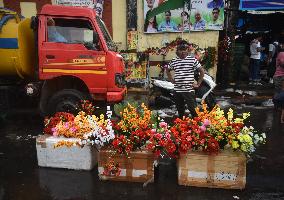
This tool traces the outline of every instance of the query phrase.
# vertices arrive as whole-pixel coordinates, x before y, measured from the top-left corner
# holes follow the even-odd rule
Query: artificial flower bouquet
[[[109,144],[114,138],[114,132],[112,128],[111,115],[111,111],[108,109],[106,118],[102,113],[99,117],[91,114],[90,110],[80,111],[75,117],[72,113],[60,112],[56,113],[53,117],[45,119],[45,123],[44,134],[50,134],[56,137],[63,138],[54,146],[57,147],[65,146],[69,147],[78,145],[82,147],[87,144],[94,145],[98,148]],[[86,104],[84,101],[82,105],[86,106],[90,109],[90,104]],[[74,140],[66,140],[66,138],[71,138]]]
[[[128,155],[132,151],[144,149],[147,142],[150,138],[153,125],[155,122],[155,117],[151,110],[148,109],[146,105],[143,103],[139,106],[134,106],[128,103],[120,114],[121,116],[120,120],[113,122],[113,128],[115,133],[115,137],[112,142],[110,146],[116,153]]]
[[[203,104],[202,109],[197,108],[197,112],[198,116],[193,119],[187,118],[179,119],[178,117],[170,128],[165,122],[159,129],[152,130],[151,134],[151,138],[148,143],[148,147],[154,151],[158,156],[162,150],[168,155],[176,158],[182,153],[186,153],[193,150],[202,151],[214,154],[216,154],[223,149],[231,149],[235,151],[240,151],[249,157],[255,150],[257,145],[265,143],[266,136],[265,133],[258,134],[252,126],[248,127],[245,125],[245,121],[250,115],[250,113],[243,113],[241,117],[235,117],[232,109],[229,110],[226,116],[225,113],[219,106],[215,106],[211,111],[208,110],[206,104]]]

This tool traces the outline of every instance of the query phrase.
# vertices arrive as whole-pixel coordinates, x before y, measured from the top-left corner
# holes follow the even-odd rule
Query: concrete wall
[[[113,34],[113,38],[114,42],[118,45],[119,50],[126,50],[127,40],[127,34],[126,11],[126,0],[115,0],[113,1],[112,2],[112,22]],[[139,1],[141,0],[137,0]]]
[[[19,1],[3,0],[4,4],[4,7],[8,8],[15,11],[19,13],[21,13],[21,2],[35,2],[36,4],[36,8],[38,13],[40,11],[43,5],[47,4],[51,4],[51,0],[21,0]]]
[[[217,47],[218,45],[219,31],[194,32],[181,34],[181,33],[144,34],[143,27],[144,23],[144,19],[143,0],[137,0],[138,29],[138,47],[137,51],[143,51],[151,47],[162,47],[164,41],[170,42],[174,40],[178,37],[181,37],[193,43],[198,44],[201,48],[210,47]],[[113,10],[113,17],[112,15],[113,23],[113,38],[115,42],[120,44],[119,49],[124,50],[126,49],[127,41],[126,35],[127,31],[126,22],[126,0],[116,0],[112,2]],[[154,66],[150,66],[150,76],[155,76],[159,74],[160,69]],[[159,61],[163,60],[163,56],[154,56],[150,55],[150,61]],[[169,60],[175,56],[175,51],[168,53],[165,59]],[[214,68],[209,70],[211,75],[216,76],[217,67],[215,66]]]
[[[23,16],[27,18],[29,18],[36,15],[37,13],[36,3],[34,2],[20,2],[21,14]]]

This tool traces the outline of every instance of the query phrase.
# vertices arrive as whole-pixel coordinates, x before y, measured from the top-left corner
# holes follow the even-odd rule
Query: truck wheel
[[[47,105],[48,111],[48,113],[51,115],[55,114],[57,112],[67,112],[75,114],[77,114],[78,110],[78,106],[81,101],[81,100],[85,100],[88,98],[83,93],[77,90],[71,89],[65,89],[60,91],[59,91],[52,96],[48,102],[48,107]]]

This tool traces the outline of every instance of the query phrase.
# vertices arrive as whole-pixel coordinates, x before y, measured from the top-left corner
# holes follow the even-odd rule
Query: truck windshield
[[[108,50],[116,51],[116,46],[112,40],[112,39],[104,23],[100,18],[100,16],[99,18],[97,15],[96,20],[102,32],[108,48],[110,49]]]

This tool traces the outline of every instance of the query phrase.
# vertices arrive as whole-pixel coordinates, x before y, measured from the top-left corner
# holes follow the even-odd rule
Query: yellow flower
[[[228,120],[231,121],[232,121],[233,117],[233,110],[230,108],[227,114],[228,116]]]
[[[235,149],[239,148],[239,146],[238,141],[233,140],[232,143],[232,148]]]

